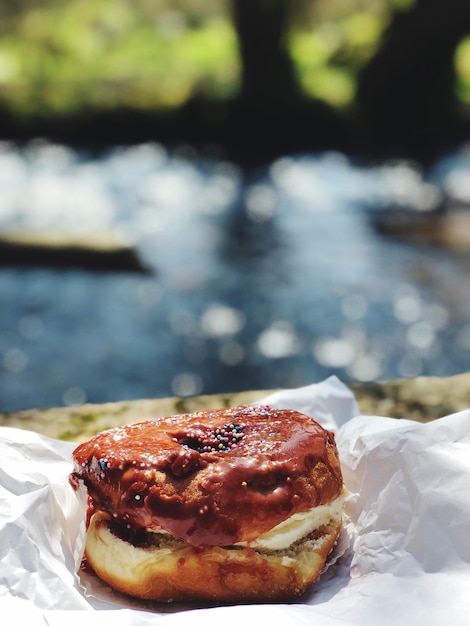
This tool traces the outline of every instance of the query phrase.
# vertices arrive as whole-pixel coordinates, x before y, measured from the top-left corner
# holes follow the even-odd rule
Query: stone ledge
[[[143,264],[134,248],[112,233],[88,233],[81,235],[74,235],[59,231],[36,232],[32,231],[20,231],[7,233],[0,235],[0,266],[27,267],[78,268],[103,271],[149,273],[149,269]]]
[[[363,415],[382,415],[387,417],[411,419],[422,422],[426,422],[466,409],[470,409],[470,373],[463,373],[454,376],[445,378],[435,377],[418,377],[410,379],[399,379],[387,382],[377,383],[358,383],[349,385],[354,393]]]
[[[189,398],[170,398],[147,399],[99,404],[88,404],[72,407],[61,407],[46,409],[32,409],[11,413],[0,413],[0,425],[31,430],[53,438],[79,442],[87,439],[97,432],[111,427],[146,419],[179,413],[190,412],[200,409],[224,407],[255,402],[275,390],[258,390],[245,392],[198,396]],[[356,383],[349,385],[355,395],[362,414],[367,415],[379,415],[395,418],[407,418],[422,422],[427,422],[470,407],[470,372],[447,378],[423,377],[374,383]]]

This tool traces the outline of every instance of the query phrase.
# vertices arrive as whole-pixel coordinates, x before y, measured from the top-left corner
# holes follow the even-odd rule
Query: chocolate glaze
[[[292,410],[279,410],[264,406],[245,406],[169,417],[111,429],[78,446],[73,453],[74,467],[71,482],[83,481],[88,490],[89,500],[88,520],[93,510],[102,510],[131,529],[165,530],[195,546],[231,545],[239,541],[250,541],[295,513],[329,502],[342,492],[342,476],[333,434],[325,430],[312,419]]]

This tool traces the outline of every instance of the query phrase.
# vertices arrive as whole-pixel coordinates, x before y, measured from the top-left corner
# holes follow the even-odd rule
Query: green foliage
[[[462,101],[467,104],[470,104],[470,36],[463,39],[457,48],[455,56],[455,64],[457,76],[457,84],[456,86],[457,94]]]
[[[312,4],[312,11],[300,20],[294,21],[290,36],[290,47],[297,70],[299,82],[307,94],[324,100],[336,107],[342,108],[351,104],[355,95],[358,73],[376,51],[383,33],[389,22],[393,8],[391,2],[385,0],[381,1],[355,2],[344,0],[319,0]]]
[[[5,30],[0,37],[0,97],[17,115],[48,114],[60,115],[73,113],[82,109],[104,109],[122,106],[141,109],[178,107],[198,92],[209,98],[228,98],[238,88],[239,72],[236,36],[227,16],[212,13],[199,20],[173,10],[147,12],[141,4],[136,6],[124,1],[101,0],[94,2],[83,0],[69,0],[69,2],[53,2],[36,5],[15,16],[13,29]]]
[[[179,107],[196,95],[215,100],[228,100],[236,94],[240,84],[240,66],[237,37],[230,15],[230,0],[59,0],[9,0],[0,5],[0,104],[16,115],[25,118],[38,115],[67,116],[86,110],[104,111],[118,107],[146,110],[161,110]],[[291,16],[286,43],[291,54],[300,86],[307,95],[321,99],[338,108],[346,108],[354,102],[358,73],[375,53],[394,12],[410,10],[415,0],[292,0],[290,6]],[[470,103],[470,39],[466,38],[456,51],[457,93],[463,102]]]

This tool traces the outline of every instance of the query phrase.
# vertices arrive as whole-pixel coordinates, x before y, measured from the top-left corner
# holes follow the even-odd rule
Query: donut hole
[[[279,489],[285,489],[291,482],[290,478],[281,473],[267,473],[259,476],[251,477],[248,481],[243,483],[250,492],[254,492],[265,496],[271,494]]]

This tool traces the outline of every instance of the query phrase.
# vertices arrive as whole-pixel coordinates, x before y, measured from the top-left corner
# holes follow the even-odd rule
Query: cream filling
[[[339,521],[342,515],[343,497],[341,494],[339,497],[327,504],[314,507],[307,511],[294,514],[289,518],[261,535],[256,539],[249,542],[240,542],[234,545],[246,546],[262,550],[283,550],[289,548],[292,544],[308,535],[315,530],[329,524],[332,521]]]
[[[249,547],[260,550],[274,551],[287,549],[294,543],[300,540],[311,533],[315,530],[327,525],[332,521],[339,522],[342,516],[344,495],[342,494],[328,504],[316,506],[307,511],[294,514],[289,518],[285,520],[268,531],[262,534],[256,539],[249,542],[239,542],[233,545],[244,547]],[[148,529],[148,531],[166,535],[171,534],[162,529]]]

